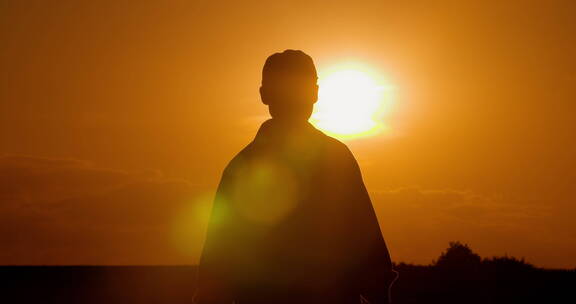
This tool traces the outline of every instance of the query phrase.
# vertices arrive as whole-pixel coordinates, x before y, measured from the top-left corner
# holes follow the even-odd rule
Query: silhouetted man
[[[196,298],[197,303],[237,303],[242,304],[265,303],[360,303],[361,295],[371,303],[388,303],[388,287],[395,277],[387,249],[358,165],[353,155],[343,143],[324,134],[308,123],[318,93],[317,76],[313,60],[301,51],[288,50],[268,56],[263,69],[260,91],[262,102],[267,105],[272,118],[262,124],[254,140],[235,156],[224,171],[215,199],[199,268],[199,287]]]

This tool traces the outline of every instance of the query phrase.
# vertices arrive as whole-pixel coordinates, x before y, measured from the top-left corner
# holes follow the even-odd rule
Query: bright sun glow
[[[391,86],[385,86],[382,79],[372,71],[359,65],[349,64],[338,66],[319,76],[319,97],[314,109],[310,122],[318,128],[330,135],[342,139],[349,139],[375,135],[386,129],[383,118],[390,105],[391,99]]]

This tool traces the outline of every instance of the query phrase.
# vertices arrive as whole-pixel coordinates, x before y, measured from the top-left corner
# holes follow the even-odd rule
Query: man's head
[[[268,105],[271,116],[276,119],[294,121],[307,121],[312,113],[313,105],[317,101],[318,93],[317,76],[315,67],[312,58],[300,50],[286,50],[281,53],[276,53],[268,57],[264,65],[262,73],[262,83],[260,89],[261,98],[263,103]]]

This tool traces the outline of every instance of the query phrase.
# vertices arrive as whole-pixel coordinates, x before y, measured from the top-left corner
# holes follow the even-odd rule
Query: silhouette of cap
[[[262,73],[262,84],[279,81],[282,82],[284,79],[297,77],[305,79],[308,78],[312,81],[316,81],[317,77],[316,69],[312,58],[301,50],[296,50],[288,49],[280,53],[274,53],[268,57],[264,65]]]

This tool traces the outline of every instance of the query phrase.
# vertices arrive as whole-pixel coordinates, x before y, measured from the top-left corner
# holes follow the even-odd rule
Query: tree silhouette
[[[457,241],[455,242],[449,242],[449,248],[444,252],[443,252],[436,262],[435,265],[438,269],[451,272],[476,272],[480,267],[482,260],[480,256],[472,251],[467,244],[461,243]]]

